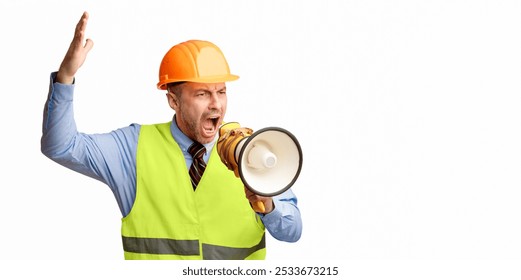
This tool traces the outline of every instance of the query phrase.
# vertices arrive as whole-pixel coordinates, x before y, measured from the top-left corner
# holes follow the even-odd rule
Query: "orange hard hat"
[[[231,74],[228,64],[221,50],[214,44],[208,41],[194,40],[190,40],[174,46],[166,53],[162,60],[159,71],[159,81],[156,88],[165,90],[168,83],[189,81],[189,82],[212,83],[224,82],[237,80],[239,76]]]

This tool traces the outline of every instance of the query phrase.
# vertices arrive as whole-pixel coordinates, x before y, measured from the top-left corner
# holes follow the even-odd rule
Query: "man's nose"
[[[221,105],[221,101],[219,97],[219,94],[215,93],[212,93],[211,96],[210,100],[209,109],[220,109],[222,104]]]

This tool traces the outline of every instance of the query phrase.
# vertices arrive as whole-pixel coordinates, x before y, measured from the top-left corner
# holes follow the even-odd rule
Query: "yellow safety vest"
[[[193,190],[182,151],[171,135],[170,122],[161,124],[141,126],[137,150],[137,188],[135,202],[129,214],[122,219],[122,236],[125,259],[185,259],[189,260],[204,259],[264,259],[266,254],[264,225],[245,197],[243,184],[221,161],[215,149],[211,153],[208,164],[196,190]]]

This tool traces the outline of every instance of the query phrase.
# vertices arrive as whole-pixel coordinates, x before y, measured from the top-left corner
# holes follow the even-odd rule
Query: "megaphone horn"
[[[299,143],[295,136],[285,129],[278,127],[269,127],[261,129],[255,132],[248,128],[240,127],[239,123],[234,122],[225,124],[221,126],[219,140],[217,144],[217,149],[223,163],[239,177],[247,188],[254,193],[261,196],[274,196],[284,192],[292,186],[296,181],[301,171],[303,158],[301,148]]]

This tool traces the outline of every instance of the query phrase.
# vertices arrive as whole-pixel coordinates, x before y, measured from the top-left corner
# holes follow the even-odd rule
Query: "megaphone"
[[[299,143],[295,136],[285,129],[278,127],[267,127],[253,132],[251,128],[242,127],[236,122],[230,122],[221,126],[219,130],[219,139],[217,145],[217,151],[222,161],[230,170],[234,171],[236,177],[240,177],[245,187],[255,194],[262,196],[274,196],[282,193],[289,189],[296,181],[301,171],[303,158],[301,148]],[[259,201],[258,208],[264,211],[264,205]]]

